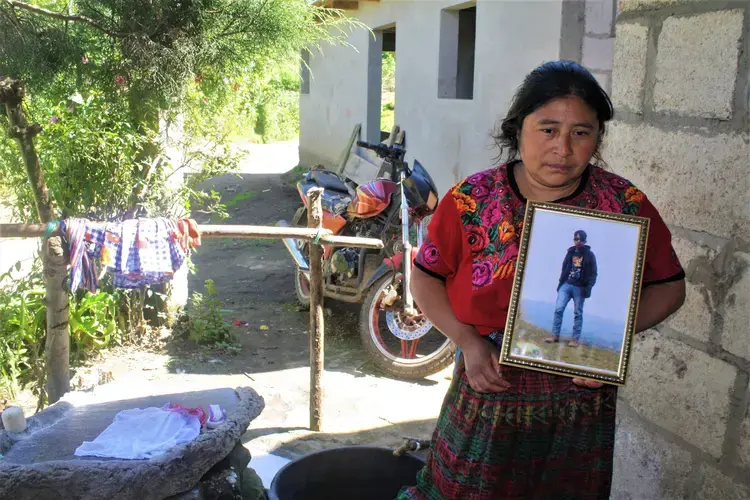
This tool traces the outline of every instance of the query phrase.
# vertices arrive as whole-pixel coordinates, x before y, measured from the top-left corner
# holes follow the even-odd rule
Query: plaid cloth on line
[[[416,486],[402,489],[397,500],[427,500],[450,499],[463,500],[520,499],[539,500],[608,499],[610,494],[615,431],[616,387],[605,385],[602,389],[591,390],[574,385],[570,378],[504,366],[501,375],[513,385],[507,392],[482,394],[471,390],[463,365],[459,364],[440,413],[425,468],[418,474]]]
[[[184,264],[185,257],[179,248],[174,236],[175,228],[173,223],[165,218],[129,220],[123,223],[118,256],[115,260],[115,285],[119,288],[137,288],[143,285],[161,283],[171,278],[176,271]]]
[[[162,283],[172,278],[175,272],[183,266],[187,258],[179,243],[177,226],[172,220],[165,218],[143,218],[119,223],[101,223],[71,219],[68,227],[78,228],[81,243],[85,243],[85,251],[77,254],[84,253],[89,260],[99,258],[104,268],[114,274],[114,285],[119,288],[133,289],[145,285]],[[87,266],[78,264],[71,273],[71,284],[85,283],[88,288],[96,287],[96,269],[88,270]],[[77,257],[77,262],[81,262],[81,257]],[[93,273],[93,278],[88,276]]]

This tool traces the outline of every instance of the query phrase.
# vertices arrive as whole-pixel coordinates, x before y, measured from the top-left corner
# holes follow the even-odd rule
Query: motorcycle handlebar
[[[357,141],[357,145],[362,148],[374,151],[377,154],[381,156],[388,157],[393,156],[394,152],[389,147],[382,144],[372,144],[362,141]]]

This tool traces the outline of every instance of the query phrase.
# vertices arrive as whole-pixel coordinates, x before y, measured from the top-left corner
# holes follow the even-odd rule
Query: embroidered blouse
[[[504,329],[511,294],[521,232],[523,228],[526,200],[520,193],[513,172],[514,162],[471,175],[458,184],[441,200],[429,225],[426,238],[416,257],[415,266],[426,273],[444,281],[453,311],[459,321],[475,326],[481,335]],[[580,185],[572,195],[553,202],[566,205],[645,217],[650,219],[648,242],[644,266],[643,287],[683,279],[685,275],[671,242],[671,233],[656,209],[644,194],[626,179],[589,164],[582,177]]]

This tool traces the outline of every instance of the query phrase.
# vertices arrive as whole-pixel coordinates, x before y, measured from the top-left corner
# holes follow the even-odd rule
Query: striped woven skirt
[[[471,389],[462,363],[457,363],[456,370],[437,422],[425,468],[417,475],[417,486],[402,489],[396,500],[425,500],[452,499],[469,500],[502,499],[547,500],[582,499],[608,499],[610,494],[614,441],[617,388],[609,385],[593,390],[574,385],[571,378],[502,365],[502,377],[513,385],[503,393],[480,394]]]

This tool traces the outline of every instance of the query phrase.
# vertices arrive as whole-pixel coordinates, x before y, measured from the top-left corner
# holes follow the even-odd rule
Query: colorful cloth
[[[616,388],[610,385],[593,391],[573,384],[571,378],[529,370],[502,366],[502,375],[512,386],[507,392],[480,394],[471,389],[462,363],[458,363],[453,381],[441,410],[425,469],[418,476],[417,486],[402,490],[398,500],[454,499],[458,500],[509,499],[607,499],[610,492],[615,426]],[[459,321],[475,326],[480,333],[499,346],[507,314],[524,220],[526,200],[520,193],[514,177],[515,162],[472,175],[454,187],[440,203],[429,226],[427,238],[418,253],[415,264],[421,270],[444,281],[452,309]],[[649,217],[650,225],[643,277],[644,286],[683,279],[684,272],[671,244],[671,234],[657,211],[643,193],[625,179],[590,165],[586,170],[577,191],[556,203],[598,210]]]
[[[72,292],[81,286],[93,292],[97,291],[99,278],[95,259],[100,259],[103,271],[113,272],[115,288],[134,289],[146,285],[160,284],[172,278],[175,272],[184,265],[190,248],[200,245],[200,236],[196,223],[188,219],[180,221],[181,230],[173,220],[165,218],[140,218],[117,223],[101,223],[88,221],[84,219],[69,219],[60,223],[70,248],[71,279],[70,284]],[[183,243],[188,251],[183,250]]]
[[[484,335],[504,328],[511,294],[525,212],[525,199],[518,190],[513,171],[513,163],[474,174],[454,187],[441,201],[430,223],[427,236],[416,258],[415,265],[423,271],[444,281],[452,307],[459,321],[473,325]],[[658,212],[643,193],[623,178],[594,166],[589,166],[582,177],[579,188],[572,195],[554,202],[567,205],[646,217],[650,219],[650,225],[643,280],[644,286],[683,279],[684,272],[671,244],[671,234]]]
[[[119,288],[129,289],[149,285],[162,283],[172,278],[173,274],[184,264],[185,256],[177,243],[175,223],[165,218],[148,219],[142,218],[135,220],[123,221],[119,239],[119,245],[112,244],[116,253],[113,265],[110,269],[114,274],[114,285]],[[113,235],[113,242],[118,240]]]
[[[68,245],[69,251],[70,275],[69,284],[71,292],[75,292],[78,288],[82,287],[94,293],[98,288],[98,270],[93,256],[101,241],[102,234],[96,224],[84,219],[71,218],[60,222],[61,232]]]
[[[175,237],[185,255],[189,255],[192,249],[201,245],[201,238],[199,229],[197,223],[192,219],[180,219],[175,224]]]
[[[614,385],[592,390],[575,385],[570,378],[529,370],[502,366],[502,377],[512,385],[507,392],[482,394],[474,391],[469,385],[463,364],[459,362],[439,416],[425,467],[418,475],[416,486],[402,489],[396,500],[431,500],[436,499],[477,500],[511,499],[518,500],[604,500],[609,498],[614,444],[617,389]]]
[[[207,416],[205,412],[201,407],[187,408],[179,404],[175,403],[166,403],[161,410],[178,413],[184,416],[189,417],[194,417],[198,419],[201,426],[205,425],[207,420]]]
[[[349,205],[347,212],[349,217],[370,218],[382,212],[390,205],[393,194],[397,192],[399,188],[398,184],[386,179],[377,179],[377,180],[361,185],[356,188],[356,196]]]

